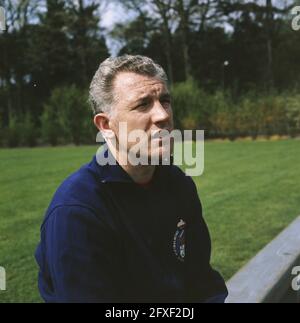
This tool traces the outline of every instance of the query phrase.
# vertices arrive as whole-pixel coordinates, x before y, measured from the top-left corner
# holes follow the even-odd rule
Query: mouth
[[[158,139],[162,140],[163,138],[171,136],[170,135],[170,131],[167,129],[162,129],[164,130],[159,130],[155,132],[152,132],[151,135],[151,139]]]

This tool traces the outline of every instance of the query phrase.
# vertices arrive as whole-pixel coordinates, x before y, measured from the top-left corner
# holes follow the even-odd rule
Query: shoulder
[[[107,218],[106,213],[104,212],[100,214],[95,212],[93,209],[83,205],[77,204],[70,204],[66,203],[64,204],[57,205],[47,212],[46,216],[41,227],[42,231],[46,229],[49,234],[50,231],[54,233],[56,237],[61,236],[66,236],[70,233],[76,240],[76,236],[80,231],[83,236],[87,234],[89,235],[94,231],[99,229],[100,227],[104,230],[110,231],[111,227]]]
[[[81,203],[89,205],[89,200],[94,196],[95,188],[99,186],[98,183],[97,174],[92,171],[91,163],[81,167],[81,168],[66,178],[61,184],[58,188],[54,195],[53,200],[54,206],[58,204],[81,204]]]
[[[64,180],[58,188],[55,193],[46,212],[44,223],[49,217],[59,214],[69,218],[77,214],[80,214],[91,217],[95,215],[97,216],[105,214],[103,191],[103,186],[101,183],[101,169],[95,169],[94,160],[83,166]]]

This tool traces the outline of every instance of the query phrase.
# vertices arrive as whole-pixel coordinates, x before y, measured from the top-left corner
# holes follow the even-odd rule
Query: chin
[[[171,154],[170,150],[165,149],[161,147],[156,150],[155,151],[148,154],[148,159],[151,164],[151,157],[155,159],[156,158],[158,158],[159,162],[160,165],[163,157],[167,157],[165,158],[170,159]]]

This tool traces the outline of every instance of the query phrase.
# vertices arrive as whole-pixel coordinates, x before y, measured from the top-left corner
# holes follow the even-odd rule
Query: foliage
[[[116,0],[110,4],[112,9],[117,6],[130,13],[125,21],[121,20],[109,28],[100,28],[105,2],[90,1],[48,0],[43,2],[35,0],[21,1],[6,0],[2,3],[6,10],[7,30],[0,33],[0,95],[1,145],[11,146],[44,144],[87,143],[94,141],[94,128],[84,99],[92,77],[101,61],[110,55],[106,44],[116,44],[119,52],[111,45],[114,54],[141,54],[150,56],[167,70],[172,89],[175,123],[178,128],[205,129],[208,137],[225,137],[250,136],[255,139],[258,135],[271,136],[275,134],[297,136],[299,132],[298,91],[300,83],[300,65],[296,59],[300,54],[300,33],[291,29],[290,7],[294,3],[290,0],[280,5],[275,1],[230,1],[134,0]]]
[[[91,132],[92,120],[89,106],[88,106],[86,93],[78,89],[76,86],[72,85],[73,86],[59,88],[55,89],[45,107],[42,117],[42,131],[45,142],[48,142],[52,145],[56,145],[59,143],[67,143],[71,142],[77,145],[88,141],[91,136]]]
[[[20,124],[16,116],[11,115],[9,119],[9,123],[7,127],[4,130],[4,141],[7,146],[12,148],[15,147],[19,146],[21,138],[21,129]]]
[[[23,121],[22,126],[20,129],[22,137],[21,140],[21,144],[29,147],[33,147],[37,145],[37,141],[39,136],[39,131],[36,126],[32,119],[32,116],[28,113],[26,113],[26,114]]]

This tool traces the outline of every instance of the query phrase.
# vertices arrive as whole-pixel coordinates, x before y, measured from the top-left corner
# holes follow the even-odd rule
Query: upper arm
[[[43,250],[51,279],[56,302],[101,302],[112,301],[119,297],[118,284],[119,277],[117,272],[118,264],[117,250],[118,246],[116,236],[113,231],[90,210],[84,207],[72,206],[63,206],[55,209],[54,213],[48,219],[43,228]]]
[[[217,271],[213,270],[210,264],[211,250],[211,241],[209,231],[202,214],[202,206],[194,182],[190,178],[190,189],[191,201],[189,211],[190,216],[186,234],[186,246],[187,250],[186,254],[187,282],[188,289],[187,293],[190,301],[204,301],[210,298],[213,298],[220,294],[227,295],[227,290],[223,279]]]

